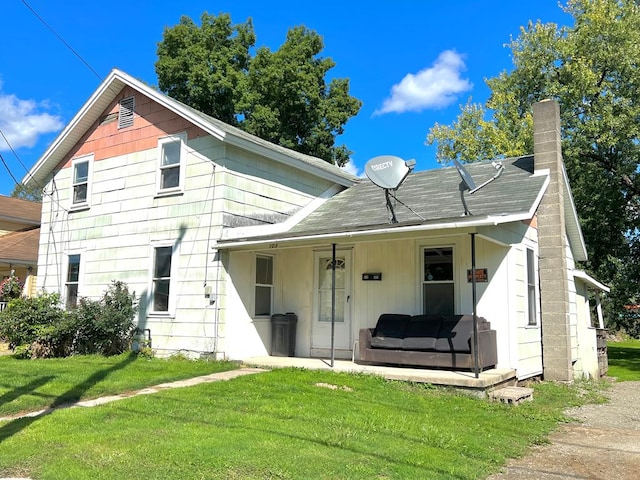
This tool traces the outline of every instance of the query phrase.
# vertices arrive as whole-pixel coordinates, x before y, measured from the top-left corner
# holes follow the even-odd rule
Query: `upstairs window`
[[[118,123],[118,129],[127,128],[133,126],[134,120],[135,97],[131,96],[123,99],[119,102]]]
[[[93,155],[74,159],[72,162],[72,190],[71,194],[72,202],[72,208],[79,208],[88,206],[90,197],[90,186]]]
[[[177,191],[181,191],[184,180],[184,173],[185,155],[183,149],[183,136],[173,136],[159,140],[159,156],[158,193],[172,193]]]

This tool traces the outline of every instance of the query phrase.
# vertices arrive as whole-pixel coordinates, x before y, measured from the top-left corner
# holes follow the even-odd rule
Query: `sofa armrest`
[[[374,328],[364,328],[359,330],[359,346],[360,352],[366,349],[371,348],[371,341],[373,334]]]

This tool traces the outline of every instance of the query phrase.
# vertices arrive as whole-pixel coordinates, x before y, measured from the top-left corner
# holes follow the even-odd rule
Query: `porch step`
[[[511,386],[509,387],[501,388],[488,393],[489,398],[492,400],[514,405],[520,404],[525,401],[533,401],[533,388]]]

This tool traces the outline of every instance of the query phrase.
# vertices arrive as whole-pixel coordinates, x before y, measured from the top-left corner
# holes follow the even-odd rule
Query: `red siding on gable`
[[[187,132],[188,139],[196,138],[207,134],[200,128],[137,91],[129,87],[125,87],[120,93],[115,101],[105,110],[100,121],[95,124],[70,152],[61,163],[62,168],[70,167],[72,158],[93,153],[96,161],[155,148],[158,143],[158,139],[175,133]],[[117,117],[120,100],[130,96],[135,96],[135,114],[133,126],[119,131]],[[110,114],[109,120],[105,121]]]

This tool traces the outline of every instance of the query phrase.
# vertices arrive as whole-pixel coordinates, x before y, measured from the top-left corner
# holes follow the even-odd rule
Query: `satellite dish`
[[[476,186],[475,182],[469,173],[457,159],[453,159],[454,164],[462,180],[460,187],[460,194],[464,209],[463,215],[472,215],[468,208],[464,196],[464,191],[468,190],[469,194],[473,194],[495,180],[500,177],[504,170],[504,167],[501,162],[497,161],[492,162],[492,165],[498,172],[491,178],[480,185]]]
[[[395,156],[385,155],[376,157],[368,161],[365,167],[365,172],[368,178],[376,185],[385,191],[386,204],[391,216],[390,223],[398,223],[395,214],[394,205],[396,201],[407,207],[412,212],[423,220],[425,219],[408,206],[399,200],[392,191],[397,190],[415,166],[415,160],[411,160],[405,161]]]
[[[469,173],[460,162],[456,159],[452,160],[462,180],[463,184],[465,190],[475,191],[477,187],[472,177]]]
[[[398,157],[389,155],[382,155],[369,160],[365,166],[365,172],[368,178],[377,186],[384,189],[397,189],[404,181],[411,171],[411,169],[407,162]]]

